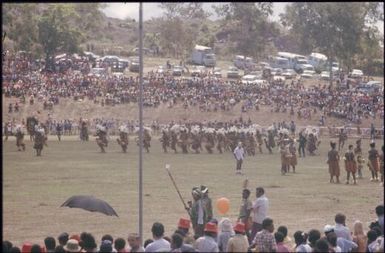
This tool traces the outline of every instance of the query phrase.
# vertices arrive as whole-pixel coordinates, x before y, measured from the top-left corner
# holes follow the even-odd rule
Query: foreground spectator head
[[[241,234],[244,235],[245,233],[245,225],[243,223],[239,222],[233,227],[235,228],[233,228],[235,233],[237,234]]]
[[[77,234],[73,234],[75,235],[71,235],[69,238],[69,239],[73,239],[78,241],[79,243],[81,240],[81,239],[79,235]]]
[[[160,222],[155,222],[153,225],[151,230],[154,238],[159,238],[163,237],[164,232],[164,228],[163,224],[159,223]]]
[[[73,239],[69,239],[64,247],[63,247],[66,252],[80,252],[80,248],[79,243],[77,240]]]
[[[368,244],[369,244],[377,239],[378,235],[377,237],[377,232],[374,230],[370,230],[369,232],[368,230],[367,236],[368,240]]]
[[[214,223],[208,222],[205,226],[204,230],[204,234],[208,236],[214,237],[215,238],[217,234],[218,230],[217,225]]]
[[[3,250],[1,251],[6,252],[7,252],[12,248],[13,244],[9,241],[3,241],[2,246],[3,246]]]
[[[188,231],[190,227],[190,221],[189,219],[181,218],[180,217],[178,224],[178,229],[185,230],[188,232]]]
[[[55,247],[55,253],[64,253],[67,251],[65,251],[63,246],[61,245],[59,245]]]
[[[262,228],[270,232],[271,234],[274,230],[274,227],[273,220],[269,218],[265,218],[262,223]]]
[[[378,205],[375,209],[376,214],[378,217],[383,216],[384,216],[384,205]]]
[[[283,234],[284,238],[287,236],[288,232],[288,230],[286,226],[279,226],[277,230],[279,232]]]
[[[112,246],[112,242],[109,240],[106,240],[102,241],[99,251],[101,253],[108,253],[112,252],[113,248]]]
[[[282,243],[284,240],[284,236],[281,232],[277,232],[275,233],[274,234],[274,238],[275,236],[276,243]]]
[[[12,253],[21,253],[21,251],[19,247],[13,247],[7,252]]]
[[[180,234],[176,233],[174,233],[171,238],[171,248],[172,250],[181,248],[183,244],[183,238]]]
[[[335,217],[335,222],[336,224],[340,224],[345,225],[346,217],[345,215],[341,213],[337,213]]]
[[[319,240],[321,236],[320,231],[316,230],[317,229],[313,229],[309,231],[308,236],[308,240],[310,244],[310,245],[313,249],[315,246],[316,241]]]
[[[103,235],[101,239],[102,242],[106,240],[110,241],[112,245],[113,241],[114,243],[113,237],[109,234],[105,234],[107,235]]]
[[[323,230],[325,234],[326,237],[327,235],[328,234],[332,232],[334,232],[334,227],[331,225],[325,225],[324,230]]]
[[[322,239],[320,239],[316,241],[314,249],[314,252],[320,253],[329,252],[329,245],[327,241],[328,240]]]
[[[333,232],[331,232],[327,234],[327,240],[330,244],[333,247],[337,247],[337,235]]]
[[[54,238],[52,237],[47,237],[44,239],[44,243],[47,250],[47,252],[52,252],[54,251],[56,246],[56,242]]]
[[[140,238],[138,234],[136,233],[133,233],[129,234],[129,235],[127,240],[129,245],[132,249],[135,249],[139,248],[140,244]],[[146,244],[147,240],[146,242],[143,244]]]
[[[114,243],[114,248],[119,252],[125,251],[124,250],[126,245],[126,241],[122,238],[117,238]]]
[[[67,241],[69,240],[69,236],[68,233],[64,232],[65,233],[60,234],[58,237],[59,244],[63,246],[66,245]]]
[[[83,233],[82,235],[81,244],[82,248],[87,251],[92,251],[97,248],[97,245],[95,239],[93,235],[89,233]]]
[[[33,244],[35,245],[32,245],[30,252],[33,253],[42,253],[44,252],[41,246],[37,244]]]
[[[364,231],[362,222],[358,220],[357,219],[354,223],[353,228],[353,235],[363,235],[365,234]]]
[[[23,253],[26,252],[30,252],[32,247],[32,244],[28,242],[24,243],[22,247],[22,251]]]
[[[264,195],[265,191],[264,192],[264,188],[260,187],[257,187],[256,190],[256,194],[257,198],[263,195]]]

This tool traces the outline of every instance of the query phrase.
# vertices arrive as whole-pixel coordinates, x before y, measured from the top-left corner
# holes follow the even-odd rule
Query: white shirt
[[[199,251],[197,252],[219,252],[219,249],[215,239],[209,236],[205,236],[198,238],[195,244],[195,249]]]
[[[234,154],[237,160],[243,160],[244,158],[244,151],[243,147],[241,147],[237,146],[234,150]]]
[[[267,217],[268,206],[269,204],[268,200],[265,195],[262,195],[262,196],[256,199],[253,203],[253,214],[252,221],[256,223],[262,224],[263,220]]]
[[[161,239],[153,240],[155,241],[151,243],[145,248],[145,252],[156,252],[160,250],[165,251],[171,251],[170,243],[166,240],[162,238]]]
[[[341,237],[347,240],[352,241],[352,237],[349,228],[341,224],[336,223],[335,228],[334,226],[334,231],[337,237]]]

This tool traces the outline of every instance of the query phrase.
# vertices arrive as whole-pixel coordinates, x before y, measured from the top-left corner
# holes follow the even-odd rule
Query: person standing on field
[[[244,150],[242,146],[242,142],[239,142],[237,147],[235,148],[233,153],[236,160],[236,174],[242,174],[241,169],[242,169],[242,165],[244,158]]]
[[[336,183],[340,183],[339,178],[340,172],[339,161],[340,157],[337,150],[336,149],[336,144],[335,142],[331,142],[330,145],[332,149],[328,152],[328,158],[327,162],[329,166],[330,179],[330,183],[333,183],[334,181],[334,176],[335,176],[337,180]]]

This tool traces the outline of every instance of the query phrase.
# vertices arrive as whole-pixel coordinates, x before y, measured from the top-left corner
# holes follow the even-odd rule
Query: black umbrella
[[[106,202],[100,199],[98,199],[92,196],[76,195],[78,196],[73,196],[66,201],[60,207],[67,206],[71,208],[75,207],[76,208],[80,208],[93,212],[100,212],[110,216],[114,215],[118,217],[118,216],[114,209]]]

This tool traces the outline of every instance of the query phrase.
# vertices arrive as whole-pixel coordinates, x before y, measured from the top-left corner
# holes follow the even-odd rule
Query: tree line
[[[383,2],[297,2],[288,4],[279,21],[271,21],[273,4],[268,2],[246,3],[233,2],[212,5],[219,20],[213,21],[209,19],[212,14],[205,10],[201,2],[174,2],[172,3],[158,3],[164,14],[160,17],[146,22],[144,29],[145,36],[144,40],[145,46],[161,51],[164,55],[186,60],[195,44],[199,44],[212,47],[219,51],[220,45],[219,41],[223,42],[224,53],[233,54],[241,54],[253,57],[257,59],[263,59],[277,51],[290,51],[303,54],[309,54],[315,51],[327,55],[330,61],[339,61],[340,65],[350,69],[355,66],[374,66],[382,56],[383,49],[378,42],[383,40],[383,35],[374,24],[379,21],[383,21]],[[81,51],[81,46],[91,39],[97,39],[100,34],[100,27],[106,18],[100,9],[106,6],[100,3],[56,3],[46,4],[24,3],[6,3],[2,5],[3,27],[14,50],[22,50],[32,52],[37,56],[45,58],[49,63],[57,53],[73,53]],[[146,23],[151,24],[153,29],[146,31]]]

